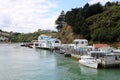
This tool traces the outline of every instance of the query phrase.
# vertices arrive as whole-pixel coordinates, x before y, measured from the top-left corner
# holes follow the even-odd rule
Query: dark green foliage
[[[80,12],[79,14],[79,10],[81,9],[73,9],[72,12],[67,12],[66,16],[66,20],[68,24],[72,26],[73,30],[75,33],[75,34],[82,33],[81,31],[80,33],[81,29],[85,26],[83,26],[84,24],[84,20],[85,20],[83,16],[82,16]]]
[[[67,24],[71,25],[73,30],[75,34],[82,34],[84,38],[88,39],[89,40],[97,41],[102,42],[111,42],[120,41],[120,6],[117,1],[115,4],[115,2],[109,3],[111,2],[108,2],[104,5],[106,6],[103,6],[99,3],[91,5],[90,6],[87,2],[83,8],[78,8],[72,9],[72,10],[67,12],[65,16],[65,17]]]
[[[89,5],[88,3],[86,4],[85,5],[81,11],[82,16],[86,18],[87,18],[93,15],[103,12],[104,10],[103,6],[99,3],[98,3],[91,5]]]
[[[81,11],[82,15],[86,18],[90,16],[91,15],[90,12],[90,5],[88,3],[86,4],[85,5]]]
[[[92,5],[89,7],[90,16],[100,13],[101,13],[105,10],[103,10],[103,6],[99,3]]]
[[[88,3],[86,4],[85,5],[83,8],[78,8],[72,9],[72,10],[67,12],[65,16],[66,22],[70,25],[71,25],[73,30],[75,34],[83,34],[85,38],[91,39],[90,38],[90,34],[87,33],[90,33],[89,27],[87,23],[86,22],[86,18],[87,18],[95,14],[97,14],[103,12],[103,8],[101,4],[99,3],[93,5],[89,5]]]
[[[1,28],[0,31],[1,32],[2,32]]]
[[[65,12],[63,10],[55,22],[56,26],[57,24],[56,28],[59,32],[63,26],[65,22]]]
[[[106,9],[108,7],[110,7],[112,6],[112,3],[108,1],[105,5]]]
[[[120,13],[119,9],[120,11],[120,6],[114,6],[110,8],[102,13],[98,15],[92,16],[88,18],[87,19],[87,23],[90,27],[91,34],[91,38],[93,41],[108,42],[113,42],[120,41],[120,24],[119,26],[120,22]]]

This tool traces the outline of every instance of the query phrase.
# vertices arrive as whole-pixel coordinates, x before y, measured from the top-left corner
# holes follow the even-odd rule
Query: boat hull
[[[81,60],[79,60],[79,63],[83,65],[88,67],[97,69],[98,67],[98,63],[96,61],[95,63],[93,62],[94,63],[89,62],[85,62]]]

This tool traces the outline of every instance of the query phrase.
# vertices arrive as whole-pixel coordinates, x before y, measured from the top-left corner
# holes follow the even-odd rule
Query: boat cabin
[[[45,40],[47,40],[51,38],[50,36],[47,36],[43,34],[38,37],[38,41]]]
[[[78,47],[83,46],[87,46],[88,44],[88,40],[84,39],[75,39],[74,42],[75,46]]]
[[[53,49],[57,48],[61,46],[61,41],[60,40],[56,38],[52,38],[49,36],[47,36],[43,34],[44,35],[40,35],[38,38],[38,42],[36,43],[37,47],[38,48],[49,49]]]
[[[48,40],[48,48],[54,48],[52,49],[59,48],[61,45],[61,41],[59,39],[55,38],[52,38]]]

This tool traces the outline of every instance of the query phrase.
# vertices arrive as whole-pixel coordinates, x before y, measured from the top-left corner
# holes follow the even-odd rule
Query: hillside
[[[114,42],[119,42],[120,40],[120,6],[114,6],[110,8],[103,12],[103,13],[92,16],[86,19],[86,22],[89,28],[90,33],[90,37],[92,41],[107,42],[111,42],[109,43]]]
[[[11,41],[14,42],[29,42],[33,40],[37,40],[38,38],[38,36],[41,36],[39,35],[44,34],[50,36],[55,37],[56,33],[57,32],[51,31],[45,31],[41,30],[39,31],[38,29],[38,31],[31,33],[17,33],[17,32],[12,34],[11,37]]]
[[[63,43],[72,43],[73,40],[77,38],[84,38],[88,39],[90,43],[108,43],[116,47],[120,47],[120,5],[114,5],[106,8],[102,11],[99,13],[97,13],[87,17],[82,16],[78,16],[78,14],[81,15],[79,11],[80,11],[81,7],[80,9],[72,9],[72,11],[68,11],[66,15],[67,18],[66,23],[62,28],[60,32],[58,32],[57,37],[62,40]],[[104,8],[104,6],[102,7]]]
[[[29,42],[33,40],[37,40],[39,35],[43,34],[53,37],[55,37],[56,33],[56,31],[45,30],[37,29],[39,30],[32,33],[25,33],[13,32],[9,32],[0,30],[0,37],[3,36],[5,36],[9,38],[10,40],[8,41],[15,42]]]

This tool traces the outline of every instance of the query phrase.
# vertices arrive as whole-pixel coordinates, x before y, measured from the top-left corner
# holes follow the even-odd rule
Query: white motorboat
[[[95,58],[90,56],[85,55],[81,56],[81,59],[79,61],[79,63],[85,66],[97,69],[98,67],[98,63],[96,59],[95,61]]]

